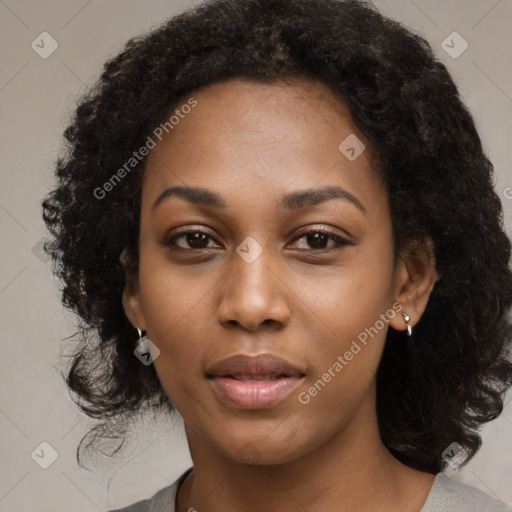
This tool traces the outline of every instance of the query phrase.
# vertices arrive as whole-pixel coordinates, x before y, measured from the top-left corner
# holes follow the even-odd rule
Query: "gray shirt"
[[[420,512],[512,512],[512,508],[501,501],[495,499],[474,487],[460,482],[442,473],[438,473],[436,477],[432,488],[425,503]],[[113,510],[108,512],[175,512],[175,504],[178,488],[193,468],[189,468],[186,472],[181,475],[173,484],[160,490],[149,499],[143,500],[121,509]]]

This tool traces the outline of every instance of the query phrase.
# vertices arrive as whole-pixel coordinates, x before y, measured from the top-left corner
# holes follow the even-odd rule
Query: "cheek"
[[[330,333],[334,339],[346,340],[355,338],[361,331],[374,325],[381,315],[390,307],[391,295],[392,255],[385,250],[380,251],[368,245],[355,248],[342,264],[320,277],[303,275],[298,277],[297,286],[297,293],[311,309],[320,323],[324,324],[326,332]]]
[[[141,252],[139,277],[140,283],[142,308],[146,322],[148,338],[160,349],[160,355],[155,362],[155,367],[161,380],[165,381],[181,375],[180,381],[185,381],[199,373],[198,356],[205,346],[205,340],[212,327],[214,316],[211,309],[211,292],[215,282],[210,283],[206,272],[203,279],[199,277],[191,278],[193,267],[181,269],[170,265],[168,260],[159,253],[165,252],[161,251],[145,258],[145,254]],[[210,307],[210,313],[205,312]]]
[[[142,308],[148,327],[154,337],[163,341],[184,324],[194,328],[206,320],[201,316],[199,323],[199,313],[207,301],[215,282],[214,273],[206,268],[195,265],[179,265],[171,263],[170,259],[165,249],[152,242],[148,242],[141,249],[139,274]]]
[[[322,380],[318,387],[322,390],[323,399],[335,399],[330,393],[338,393],[343,390],[353,394],[357,388],[364,389],[374,379],[381,356],[390,320],[397,314],[392,307],[391,283],[392,267],[392,252],[388,250],[366,247],[358,251],[358,257],[339,270],[328,283],[328,287],[309,287],[309,301],[315,314],[312,319],[326,336],[316,342],[314,348],[315,365],[311,380]],[[323,383],[331,392],[324,393]],[[311,324],[302,326],[311,331]],[[316,390],[311,390],[313,396]]]
[[[188,282],[188,286],[181,280],[164,273],[160,273],[158,267],[154,266],[148,273],[143,294],[143,305],[149,339],[160,349],[160,356],[154,360],[155,369],[163,388],[173,404],[183,416],[188,417],[200,401],[203,391],[198,385],[204,380],[201,356],[208,344],[205,340],[210,329],[209,322],[213,315],[205,315],[204,310],[209,300],[206,290],[193,288]]]

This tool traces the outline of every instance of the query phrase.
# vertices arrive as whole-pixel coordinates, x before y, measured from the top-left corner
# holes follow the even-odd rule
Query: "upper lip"
[[[250,356],[241,354],[224,359],[208,368],[207,373],[207,377],[220,376],[253,375],[273,375],[278,376],[282,375],[288,377],[297,376],[301,377],[305,375],[301,370],[284,360],[270,354],[263,354],[256,356]]]

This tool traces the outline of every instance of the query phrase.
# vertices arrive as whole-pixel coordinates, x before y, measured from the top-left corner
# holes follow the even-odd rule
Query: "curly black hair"
[[[388,188],[395,253],[405,251],[414,241],[432,239],[439,278],[410,344],[403,333],[390,328],[377,375],[377,411],[382,442],[398,460],[416,469],[436,474],[446,466],[441,453],[454,441],[467,451],[466,463],[482,445],[478,427],[502,413],[504,392],[512,385],[512,364],[510,360],[512,287],[511,244],[504,230],[501,202],[494,190],[494,168],[484,153],[472,116],[467,110],[450,75],[423,38],[381,14],[370,2],[355,0],[211,0],[171,18],[149,33],[129,40],[122,51],[105,64],[99,80],[80,102],[65,133],[66,150],[56,163],[57,186],[43,200],[43,217],[53,237],[45,249],[52,257],[54,271],[63,282],[62,302],[79,316],[79,337],[65,379],[80,408],[97,422],[91,443],[115,431],[123,444],[129,423],[139,411],[174,410],[152,365],[144,366],[132,355],[138,336],[123,311],[121,298],[127,275],[119,256],[126,249],[131,272],[137,272],[141,185],[146,158],[141,158],[129,173],[110,189],[107,200],[97,193],[184,99],[204,86],[236,77],[264,83],[297,78],[323,82],[349,107],[353,121],[370,143],[375,165]]]

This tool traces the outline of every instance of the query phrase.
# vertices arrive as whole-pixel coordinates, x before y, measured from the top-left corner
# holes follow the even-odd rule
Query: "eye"
[[[347,245],[352,245],[350,242],[331,232],[319,229],[315,229],[304,233],[302,233],[300,237],[295,239],[296,241],[305,240],[305,243],[309,245],[313,250],[332,249]],[[308,247],[298,248],[302,250],[309,250]],[[329,244],[329,239],[333,242],[330,246]]]
[[[218,246],[212,246],[208,247],[208,242],[213,240],[212,236],[205,232],[197,230],[189,231],[177,234],[171,237],[164,242],[165,245],[174,245],[180,248],[188,250],[189,249],[204,249]],[[182,243],[176,243],[176,241],[182,239],[183,239]]]
[[[299,237],[295,239],[295,244],[299,241],[304,240],[303,245],[309,245],[309,247],[294,247],[300,250],[327,250],[334,249],[353,244],[347,240],[331,232],[319,228],[302,233]],[[218,247],[217,245],[208,245],[215,240],[209,233],[198,230],[192,230],[173,235],[164,241],[162,245],[169,246],[174,246],[186,250],[197,250]],[[177,240],[181,240],[180,244]]]

